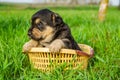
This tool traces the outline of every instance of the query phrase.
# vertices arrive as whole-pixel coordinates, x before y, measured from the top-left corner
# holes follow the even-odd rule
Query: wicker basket
[[[73,68],[85,69],[86,68],[88,63],[88,59],[93,56],[93,52],[94,53],[92,48],[90,46],[83,44],[79,44],[79,46],[82,50],[82,51],[67,49],[61,49],[60,53],[51,53],[48,48],[33,48],[28,52],[27,53],[29,57],[30,62],[32,63],[34,68],[39,69],[43,71],[50,71],[54,69],[61,64],[66,64],[66,69]]]

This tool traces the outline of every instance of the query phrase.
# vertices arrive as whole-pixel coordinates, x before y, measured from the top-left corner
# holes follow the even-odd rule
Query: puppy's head
[[[42,9],[44,10],[41,10],[35,13],[32,17],[31,22],[31,26],[29,30],[28,29],[28,33],[29,37],[33,39],[38,41],[39,40],[44,39],[51,34],[52,34],[57,30],[55,29],[59,28],[59,26],[63,24],[63,21],[61,17],[57,14],[47,9]]]

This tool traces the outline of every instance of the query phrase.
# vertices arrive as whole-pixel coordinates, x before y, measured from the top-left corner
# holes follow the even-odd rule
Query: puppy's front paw
[[[30,40],[30,41],[24,44],[23,48],[23,52],[28,52],[32,47],[36,47],[38,44],[38,42],[34,40]]]
[[[26,52],[27,52],[32,48],[30,44],[28,42],[23,45],[23,50],[21,51]]]
[[[60,39],[57,39],[51,43],[49,47],[49,50],[52,52],[60,52],[60,49],[63,48],[64,44]]]
[[[58,45],[53,45],[53,44],[49,46],[50,53],[51,52],[60,52],[61,47]]]

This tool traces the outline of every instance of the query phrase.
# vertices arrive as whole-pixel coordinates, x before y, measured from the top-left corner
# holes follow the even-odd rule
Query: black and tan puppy
[[[65,48],[72,49],[80,50],[80,49],[74,39],[71,34],[71,32],[67,24],[64,23],[61,17],[57,14],[47,9],[42,9],[44,10],[41,10],[37,12],[32,16],[32,20],[30,29],[28,30],[28,34],[31,39],[29,42],[25,43],[25,45],[23,47],[23,51],[25,51],[25,52],[30,50],[33,47],[45,47],[50,48],[48,49],[52,52],[59,52],[61,48]]]

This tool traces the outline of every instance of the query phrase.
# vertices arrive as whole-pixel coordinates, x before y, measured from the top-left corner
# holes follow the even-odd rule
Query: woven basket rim
[[[78,54],[79,55],[92,57],[94,53],[93,48],[92,48],[89,46],[85,44],[78,44],[79,46],[83,46],[87,48],[88,50],[89,48],[89,53],[87,53],[83,51],[76,50],[70,49],[61,49],[59,53],[63,54],[61,53],[74,54]],[[32,49],[28,52],[23,52],[26,53],[31,53],[42,52],[53,53],[49,51],[49,48],[44,48],[38,47],[35,47],[31,48]]]

